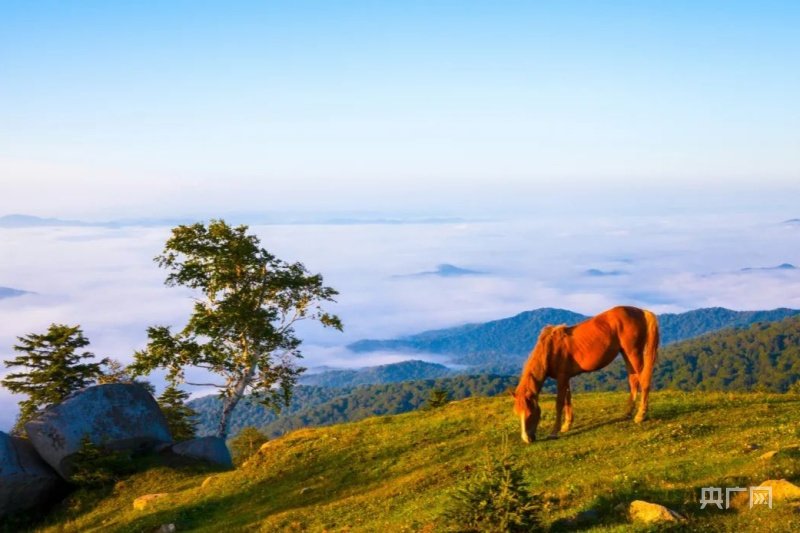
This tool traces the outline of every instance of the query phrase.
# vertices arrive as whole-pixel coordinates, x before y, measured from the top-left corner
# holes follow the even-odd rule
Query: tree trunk
[[[230,422],[230,416],[233,410],[243,396],[246,389],[250,383],[255,372],[257,364],[254,362],[247,371],[240,379],[234,388],[230,396],[226,398],[223,404],[223,408],[220,421],[216,435],[224,440],[227,439]]]

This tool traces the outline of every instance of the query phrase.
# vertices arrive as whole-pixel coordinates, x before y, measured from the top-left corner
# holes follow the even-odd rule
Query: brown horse
[[[526,363],[515,393],[515,413],[520,417],[522,439],[527,443],[534,440],[540,417],[538,397],[543,383],[547,377],[557,380],[556,420],[549,438],[557,438],[559,431],[567,432],[571,426],[573,419],[571,395],[568,381],[575,375],[599,370],[607,366],[621,353],[627,367],[630,392],[626,415],[630,416],[633,411],[637,394],[637,389],[641,388],[641,402],[634,421],[640,423],[646,416],[651,379],[659,345],[659,329],[656,317],[652,312],[633,307],[620,306],[604,312],[575,326],[547,326],[542,329],[536,345]],[[565,424],[561,425],[562,409],[565,413]]]

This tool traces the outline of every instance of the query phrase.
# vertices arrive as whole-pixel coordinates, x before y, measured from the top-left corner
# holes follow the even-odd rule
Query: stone
[[[133,502],[133,506],[134,510],[145,510],[153,506],[157,502],[169,496],[169,493],[155,493],[146,495],[136,498]]]
[[[171,524],[164,524],[153,530],[153,533],[175,533],[177,530],[175,524],[169,523]]]
[[[38,455],[30,443],[26,440],[0,432],[0,518],[8,514],[46,505],[54,494],[63,483],[59,477]]]
[[[759,459],[764,460],[768,460],[770,459],[779,453],[778,450],[772,450],[774,451],[769,451],[763,454],[759,457]]]
[[[630,516],[633,521],[650,524],[669,522],[679,522],[685,519],[674,511],[662,505],[639,500],[635,500],[629,505],[628,510]]]
[[[772,487],[772,495],[773,501],[777,501],[796,500],[800,499],[800,487],[784,479],[778,480],[767,480],[761,483],[760,486]]]
[[[790,501],[800,500],[800,487],[784,479],[778,480],[767,480],[762,482],[759,486],[772,488],[772,498],[773,502]],[[730,506],[737,509],[742,509],[750,507],[750,495],[749,491],[739,492],[731,498]]]
[[[204,460],[219,465],[229,468],[233,467],[231,456],[224,440],[218,437],[211,436],[207,437],[201,437],[178,443],[172,446],[171,451],[175,454],[196,459]]]
[[[25,429],[33,446],[42,458],[63,477],[68,479],[70,471],[70,458],[81,449],[83,437],[88,437],[93,444],[109,450],[131,452],[149,451],[159,444],[172,441],[166,421],[152,395],[140,385],[131,383],[114,383],[89,387],[72,394],[62,402],[48,408],[41,414],[25,424]]]

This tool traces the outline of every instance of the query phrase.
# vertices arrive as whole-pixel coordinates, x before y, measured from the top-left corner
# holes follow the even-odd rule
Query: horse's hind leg
[[[635,408],[635,404],[640,383],[639,374],[625,353],[623,351],[623,356],[628,374],[628,380],[630,388],[630,395],[626,405],[625,416],[629,417],[632,415]]]
[[[564,410],[564,421],[561,427],[561,432],[565,432],[569,431],[572,425],[573,421],[573,411],[571,399],[571,391],[568,383],[567,388],[565,393]]]
[[[630,388],[630,395],[626,404],[625,417],[631,417],[635,408],[635,404],[639,387],[639,376],[633,372],[628,375],[628,380]]]
[[[635,423],[640,423],[645,419],[647,412],[651,378],[652,376],[652,366],[649,370],[647,369],[642,373],[639,380],[642,394],[639,409],[634,419]]]

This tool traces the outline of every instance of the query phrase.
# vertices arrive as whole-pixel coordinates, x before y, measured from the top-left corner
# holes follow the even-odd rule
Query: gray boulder
[[[229,468],[233,467],[231,456],[224,440],[218,437],[209,436],[205,437],[197,438],[175,444],[171,449],[174,454],[204,460]]]
[[[64,478],[68,478],[70,471],[70,458],[80,450],[83,439],[86,435],[93,444],[108,450],[132,452],[147,451],[162,443],[170,443],[172,439],[165,419],[152,395],[140,385],[129,383],[114,383],[90,387],[70,395],[61,403],[47,408],[42,414],[25,424],[25,429],[33,446],[42,458]]]
[[[37,454],[29,442],[23,439],[0,432],[0,518],[10,513],[21,511],[44,505],[63,482],[57,475]]]

